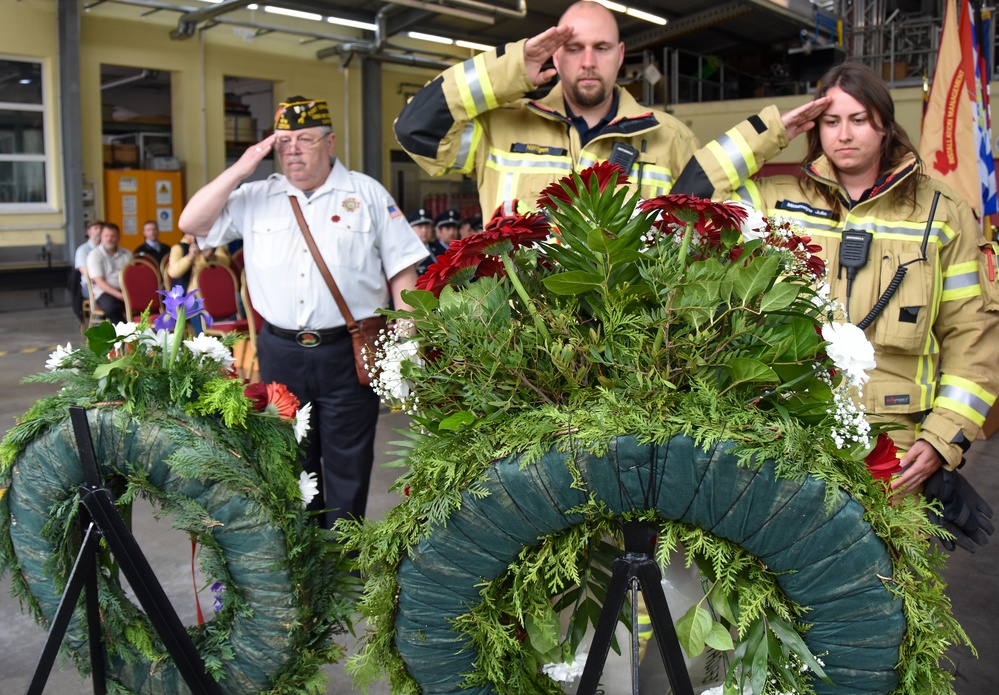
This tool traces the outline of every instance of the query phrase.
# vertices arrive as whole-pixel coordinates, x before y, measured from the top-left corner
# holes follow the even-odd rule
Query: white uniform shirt
[[[377,310],[390,304],[387,280],[426,257],[426,249],[387,190],[370,176],[347,170],[337,159],[325,183],[308,197],[279,174],[272,174],[267,180],[243,184],[231,194],[223,210],[207,235],[206,245],[216,247],[242,237],[248,287],[254,307],[269,324],[288,330],[308,329],[323,330],[346,324],[307,246],[292,209],[289,194],[297,197],[314,239],[353,317],[358,320],[375,315]]]
[[[87,265],[87,260],[89,253],[97,247],[97,244],[92,243],[89,239],[79,246],[75,252],[74,263],[74,267],[78,269],[85,269]],[[82,276],[81,270],[81,286],[84,298],[89,298],[89,292],[86,278]]]
[[[119,246],[114,255],[108,255],[103,246],[99,246],[88,254],[87,261],[88,274],[92,280],[102,276],[108,284],[116,289],[120,289],[120,272],[132,257],[131,252]],[[93,285],[95,296],[95,300],[105,293],[95,281]]]

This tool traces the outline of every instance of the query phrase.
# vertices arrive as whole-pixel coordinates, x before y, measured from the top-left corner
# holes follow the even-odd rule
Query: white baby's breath
[[[416,398],[413,394],[414,383],[403,375],[410,369],[422,367],[423,361],[419,353],[419,345],[418,340],[401,335],[383,332],[376,343],[376,375],[371,384],[373,389],[385,403],[392,405],[400,404],[409,406],[409,411],[415,407]]]
[[[311,402],[300,407],[295,416],[295,424],[294,424],[296,440],[300,443],[310,428]]]
[[[54,351],[50,353],[45,365],[48,370],[53,371],[62,367],[63,361],[73,353],[73,350],[70,341],[65,346],[57,345]]]
[[[201,334],[193,339],[183,341],[183,343],[194,356],[199,358],[199,362],[203,363],[205,358],[211,359],[220,363],[226,368],[230,367],[235,363],[235,359],[230,352],[221,341],[213,336]]]

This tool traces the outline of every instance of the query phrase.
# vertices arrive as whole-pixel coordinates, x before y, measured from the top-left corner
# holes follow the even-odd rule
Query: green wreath
[[[740,466],[728,443],[704,451],[689,438],[680,434],[661,446],[638,443],[632,436],[612,439],[606,455],[575,455],[552,449],[533,465],[524,466],[518,455],[493,465],[482,484],[488,495],[463,493],[460,509],[414,548],[398,570],[399,593],[395,643],[409,671],[425,693],[494,693],[492,687],[464,688],[463,684],[477,657],[466,638],[455,633],[452,622],[481,600],[481,584],[503,573],[524,548],[585,520],[573,510],[587,503],[588,496],[573,479],[566,457],[574,458],[586,487],[615,516],[654,509],[659,518],[691,524],[741,545],[767,565],[789,597],[808,610],[805,643],[823,660],[825,672],[837,686],[816,682],[816,693],[887,693],[899,683],[896,668],[906,627],[902,604],[881,582],[893,572],[887,549],[864,518],[864,508],[844,492],[839,493],[827,515],[814,513],[826,504],[826,484],[812,476],[794,480],[776,477],[771,461],[756,468]]]
[[[190,629],[196,646],[225,693],[257,693],[270,690],[293,692],[307,683],[286,680],[306,664],[315,665],[331,656],[323,649],[315,650],[335,629],[310,603],[327,593],[316,581],[302,587],[302,569],[332,578],[306,556],[289,557],[289,546],[297,544],[304,529],[293,530],[248,490],[254,475],[240,480],[219,476],[192,479],[177,462],[202,453],[193,447],[177,443],[206,422],[185,424],[168,416],[143,424],[119,412],[105,409],[87,411],[97,454],[106,480],[131,481],[177,520],[174,525],[199,538],[214,553],[221,555],[209,563],[225,577],[225,603],[230,604],[204,626]],[[83,478],[71,424],[68,418],[32,441],[11,467],[11,485],[5,501],[9,506],[9,542],[17,560],[17,579],[29,591],[35,613],[45,622],[52,620],[68,577],[68,562],[74,550],[71,530]],[[151,625],[110,573],[101,571],[100,602],[110,645],[108,678],[128,691],[139,693],[185,693],[184,684],[172,660],[164,659]],[[65,646],[78,664],[85,665],[90,657],[80,612],[67,631]],[[115,625],[119,620],[126,626],[118,635]],[[312,543],[309,550],[323,553]]]

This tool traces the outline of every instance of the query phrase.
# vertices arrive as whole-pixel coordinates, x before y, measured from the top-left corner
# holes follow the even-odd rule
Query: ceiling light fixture
[[[264,11],[270,13],[308,20],[319,21],[323,19],[321,15],[313,13],[273,6],[264,6]]]
[[[451,39],[434,35],[410,31],[407,35],[411,38],[436,43],[448,45],[454,44],[454,41]]]
[[[629,7],[626,11],[627,15],[661,26],[667,24],[667,20],[663,18],[644,11]]]
[[[370,31],[377,31],[377,25],[369,23],[331,16],[326,18],[328,23]]]
[[[596,2],[610,10],[652,23],[661,26],[667,24],[668,20],[659,16],[615,2],[612,0],[595,0]]]
[[[463,40],[454,41],[456,46],[484,52],[494,50],[494,46]]]

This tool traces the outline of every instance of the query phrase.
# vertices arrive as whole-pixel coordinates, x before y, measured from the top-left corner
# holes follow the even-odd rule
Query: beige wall
[[[81,15],[81,118],[84,180],[95,183],[98,215],[104,213],[100,71],[102,63],[168,71],[172,74],[172,117],[175,155],[182,161],[187,197],[224,168],[224,77],[231,76],[272,81],[277,101],[294,93],[328,98],[338,138],[338,152],[348,167],[360,168],[363,128],[379,128],[384,146],[381,154],[383,177],[389,186],[390,151],[397,148],[391,125],[408,96],[436,74],[433,70],[382,63],[382,121],[370,124],[361,109],[361,60],[353,60],[345,70],[338,59],[317,60],[316,52],[331,42],[307,41],[289,34],[268,33],[247,41],[230,26],[220,25],[186,40],[172,40],[169,36],[180,15],[174,12],[156,12],[114,3],[102,3]],[[45,64],[49,152],[59,152],[56,0],[0,0],[0,56],[41,58]],[[64,243],[64,208],[61,187],[61,163],[57,157],[50,175],[53,210],[42,214],[0,214],[0,247],[39,245],[47,232],[55,243]],[[672,112],[692,128],[702,144],[766,105],[772,100],[744,100],[674,106]],[[917,88],[895,91],[898,118],[916,141],[922,98]],[[797,161],[803,154],[798,141],[776,161]],[[807,97],[778,98],[778,106],[784,111],[804,102]],[[351,30],[328,25],[324,32],[349,35]],[[257,19],[279,25],[282,20],[271,15]]]

